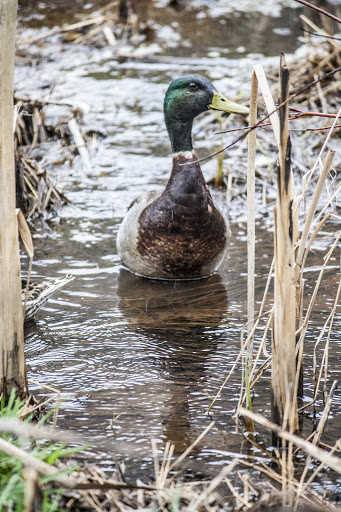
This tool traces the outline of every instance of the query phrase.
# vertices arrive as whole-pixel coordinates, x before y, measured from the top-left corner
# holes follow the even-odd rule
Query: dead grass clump
[[[42,217],[48,220],[49,214],[54,214],[61,205],[66,203],[67,199],[61,192],[57,190],[48,174],[47,170],[42,168],[39,162],[44,157],[44,152],[49,150],[50,142],[60,141],[66,147],[70,148],[68,158],[72,156],[71,145],[71,135],[66,119],[58,120],[54,126],[46,121],[45,111],[48,101],[43,101],[19,98],[15,98],[15,126],[14,130],[15,144],[16,179],[16,199],[17,205],[23,212],[27,218]],[[71,111],[68,117],[73,117]]]
[[[297,60],[292,62],[290,66],[291,80],[291,93],[294,94],[317,78],[325,75],[330,72],[335,70],[341,66],[341,41],[333,38],[332,33],[328,33],[317,26],[303,14],[301,18],[306,29],[305,35],[306,39],[305,49],[306,55],[297,58]],[[324,80],[312,90],[308,90],[300,94],[297,98],[297,102],[301,105],[317,106],[326,112],[331,109],[337,109],[339,106],[339,92],[341,85],[341,73],[338,73],[329,79]],[[311,35],[312,30],[316,35]]]
[[[302,182],[314,163],[317,148],[321,147],[337,115],[341,88],[341,41],[318,27],[303,15],[302,20],[307,28],[305,45],[300,48],[293,57],[288,58],[288,67],[290,71],[289,131],[295,139],[293,144],[292,165],[296,184],[299,192]],[[256,161],[255,180],[256,190],[262,194],[262,213],[267,214],[274,204],[275,194],[276,163],[277,154],[274,156],[275,142],[271,132],[271,123],[267,117],[257,124],[258,161]],[[223,129],[226,137],[224,150],[228,150],[229,158],[237,159],[242,146],[240,142],[247,134],[248,128],[229,129],[232,116],[223,122]],[[225,177],[228,199],[235,199],[245,194],[247,177],[244,169],[241,165],[238,172]],[[272,96],[276,102],[279,95],[278,70],[267,69],[266,76],[269,82]],[[340,154],[336,153],[331,172],[329,176],[335,184],[339,179],[339,170],[341,166]],[[259,94],[258,101],[259,115],[265,115],[270,111],[264,108],[265,99]],[[341,124],[340,118],[333,129],[333,140],[340,140]],[[233,147],[238,141],[239,150]],[[316,172],[312,179],[317,182]]]
[[[254,511],[290,512],[295,510],[308,512],[325,511],[337,511],[336,507],[328,503],[314,492],[305,489],[300,497],[289,491],[278,492],[278,486],[283,478],[273,469],[264,463],[265,458],[250,455],[232,454],[231,462],[218,469],[215,477],[209,481],[188,480],[184,471],[186,464],[186,458],[214,425],[213,421],[185,452],[177,458],[174,457],[174,444],[166,443],[163,452],[152,440],[152,453],[154,461],[154,479],[146,484],[140,480],[128,482],[126,477],[124,464],[117,465],[116,469],[111,476],[94,464],[85,464],[79,469],[79,459],[53,465],[48,464],[39,458],[34,451],[28,449],[29,444],[20,444],[15,440],[32,439],[42,439],[57,443],[87,443],[87,440],[68,432],[58,432],[36,425],[25,424],[13,418],[7,419],[0,419],[0,432],[16,436],[14,442],[5,439],[0,436],[0,446],[4,454],[19,459],[25,467],[24,478],[25,496],[39,497],[47,490],[62,489],[62,494],[58,506],[69,511],[127,512],[133,510],[143,510],[152,512],[156,510],[191,511],[191,512]],[[259,472],[266,480],[256,481],[246,468],[253,468],[253,473]],[[299,446],[306,448],[307,442],[295,437],[294,442],[298,439]],[[300,484],[296,479],[293,483],[298,489]],[[294,502],[297,508],[287,505]],[[260,415],[255,415],[255,420],[259,420]],[[337,458],[329,457],[332,462]],[[32,410],[32,406],[24,411]],[[71,448],[70,452],[78,450]]]

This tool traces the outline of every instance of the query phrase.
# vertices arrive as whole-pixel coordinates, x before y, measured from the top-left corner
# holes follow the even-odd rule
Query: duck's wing
[[[132,268],[132,262],[138,260],[137,243],[139,228],[139,219],[142,211],[156,199],[161,195],[162,191],[153,190],[151,191],[145,192],[137,197],[130,205],[117,234],[117,250],[123,264],[129,268]]]
[[[134,206],[141,207],[141,211],[153,201],[161,194],[161,191],[155,190],[151,190],[153,191],[147,191],[143,193],[138,196],[132,201],[128,207],[127,211],[131,210]]]

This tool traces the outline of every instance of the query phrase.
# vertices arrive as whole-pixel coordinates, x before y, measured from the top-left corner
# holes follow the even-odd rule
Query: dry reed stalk
[[[255,164],[256,142],[256,130],[252,130],[248,136],[248,152],[247,175],[247,246],[248,268],[247,288],[248,332],[249,336],[252,329],[254,320],[255,280]],[[254,71],[252,76],[250,102],[249,125],[255,125],[257,120],[257,102],[258,82]],[[250,336],[249,342],[247,348],[247,362],[248,374],[250,374],[252,367],[253,345],[253,336]]]
[[[271,93],[269,86],[268,86],[264,71],[261,65],[256,65],[258,66],[254,66],[253,79],[255,81],[257,80],[260,86],[261,90],[268,112],[271,113],[270,117],[271,123],[273,127],[274,132],[276,141],[280,148],[280,125],[277,113],[275,111],[275,105]],[[293,235],[296,238],[298,232],[297,225],[298,210],[296,208],[295,218],[295,222],[292,223],[293,229]],[[289,191],[290,197],[295,197],[295,190],[292,177],[289,185]],[[256,366],[254,363],[250,379],[252,379],[252,374],[255,370]],[[286,101],[288,98],[282,98],[281,101]],[[265,336],[263,336],[263,343],[265,343]],[[269,283],[270,273],[269,276],[267,286],[268,287]],[[287,108],[287,103],[286,105],[282,108]],[[262,305],[263,305],[265,298],[264,296]],[[283,387],[285,397],[285,386],[284,389]],[[257,354],[260,354],[259,350]]]
[[[162,461],[162,463],[160,471],[160,480],[159,484],[161,488],[165,487],[167,478],[169,473],[171,462],[175,447],[176,446],[168,441],[166,445]]]
[[[280,128],[279,119],[276,107],[266,78],[264,70],[261,64],[253,66],[253,68],[255,73],[257,77],[258,83],[261,90],[264,101],[273,130],[276,142],[278,147],[280,146]]]
[[[0,392],[4,393],[5,397],[9,396],[12,388],[16,389],[19,394],[23,397],[27,388],[23,340],[23,315],[21,303],[21,288],[20,265],[18,237],[18,228],[15,207],[15,186],[13,126],[13,85],[15,29],[17,8],[17,2],[13,0],[3,0],[0,5],[0,104],[0,250]]]
[[[295,504],[300,498],[302,494],[308,490],[311,484],[314,480],[320,471],[324,469],[324,464],[320,463],[318,467],[315,469],[311,475],[303,485],[297,489],[295,499]],[[340,451],[341,446],[340,439],[332,448],[329,453],[332,455],[336,452],[334,451]]]
[[[322,192],[335,152],[333,151],[329,151],[326,158],[314,192],[311,201],[310,206],[306,215],[304,227],[299,241],[295,259],[296,263],[295,268],[296,294],[296,332],[303,324],[303,291],[304,287],[303,274],[304,265],[309,251],[307,246],[307,242],[317,207],[318,202]],[[299,391],[299,395],[303,396],[303,375],[300,376]],[[303,193],[304,200],[306,196],[306,188]],[[308,183],[313,173],[311,171]],[[317,164],[318,159],[314,167],[315,168]]]
[[[27,415],[33,412],[37,409],[45,407],[48,403],[53,402],[57,402],[54,406],[53,423],[53,428],[55,428],[57,424],[57,420],[60,406],[61,398],[61,392],[54,387],[45,385],[38,382],[32,379],[28,379],[28,382],[39,386],[55,393],[55,395],[49,398],[47,398],[35,405],[29,407],[26,412],[26,406],[24,410]]]
[[[313,437],[312,443],[317,446],[319,443],[326,424],[332,403],[332,398],[338,381],[334,381],[328,396],[327,399],[326,404],[318,424]],[[305,489],[307,487],[304,483],[305,478],[309,470],[309,468],[312,458],[309,454],[306,461],[305,467],[301,475],[299,484],[300,486],[297,492],[297,499]],[[309,483],[313,482],[313,478],[309,478]],[[314,478],[317,474],[317,472],[314,472]],[[320,469],[324,466],[320,465]]]
[[[234,459],[231,463],[226,466],[224,466],[220,473],[211,481],[207,488],[203,491],[199,497],[197,497],[193,503],[190,503],[187,509],[190,512],[194,512],[200,509],[201,506],[207,501],[209,496],[225,478],[234,469],[238,462],[238,459]]]
[[[331,455],[326,451],[303,439],[283,429],[276,424],[266,419],[260,414],[254,413],[242,407],[241,412],[244,415],[248,415],[252,419],[266,428],[275,432],[277,436],[287,441],[292,443],[314,458],[318,460],[338,473],[341,474],[341,461],[338,457]]]
[[[90,442],[90,440],[83,436],[81,436],[70,431],[66,432],[56,432],[51,428],[46,428],[29,423],[23,421],[15,418],[0,418],[0,432],[10,433],[15,435],[17,437],[35,439],[41,439],[66,443],[76,442],[85,444]],[[23,407],[29,409],[28,405]],[[27,418],[27,412],[25,416]]]
[[[328,41],[336,50],[339,53],[341,49],[341,45],[339,41],[335,38],[336,39],[329,39],[329,34],[323,30],[318,27],[314,22],[305,16],[305,15],[301,14],[300,16],[301,20],[309,26],[318,34],[322,36],[326,36],[328,39]]]
[[[302,325],[297,333],[301,335],[298,341],[298,347],[303,343],[307,328],[309,319],[314,305],[319,287],[321,283],[324,271],[335,249],[336,248],[341,237],[341,231],[340,231],[328,253],[324,258],[324,262],[320,271],[316,284],[309,303]]]
[[[27,301],[29,285],[31,273],[34,254],[33,242],[30,231],[25,219],[24,215],[20,209],[16,209],[17,218],[18,226],[18,230],[21,238],[23,242],[29,257],[29,264],[27,277],[26,281],[27,281],[25,293],[23,312],[24,316],[25,316],[26,305]]]
[[[238,493],[238,492],[232,484],[230,480],[226,477],[224,478],[225,482],[232,493],[236,501],[236,504],[239,502],[237,501],[241,502],[242,505],[248,508],[249,508],[247,501],[245,500],[243,496]]]
[[[82,161],[87,172],[91,172],[91,163],[88,151],[84,139],[82,135],[78,124],[75,118],[72,118],[68,123],[68,125],[73,137]]]
[[[290,432],[296,431],[298,427],[297,403],[296,399],[297,391],[294,387],[296,372],[295,337],[296,316],[295,297],[293,212],[292,208],[294,199],[293,190],[293,180],[291,168],[291,143],[288,132],[288,102],[280,110],[280,137],[279,162],[277,180],[277,201],[275,211],[275,283],[274,306],[274,318],[272,342],[272,355],[273,359],[272,372],[272,412],[274,420],[279,425],[283,424],[285,410],[289,406],[288,425]],[[289,72],[282,53],[280,67],[280,103],[285,102],[289,96]]]
[[[194,448],[205,436],[211,428],[216,424],[213,420],[208,426],[182,454],[170,465],[169,470],[170,471],[172,470],[181,463]]]
[[[207,411],[207,413],[209,413],[215,402],[224,388],[234,371],[239,361],[242,357],[248,345],[249,341],[249,335],[243,344],[243,342],[241,342],[241,348],[239,353],[233,364],[231,369],[228,374],[211,403]],[[255,328],[255,326],[259,324],[255,323],[251,331],[250,336],[252,336],[254,332]],[[253,322],[257,322],[259,318],[257,318],[253,320]],[[242,339],[243,334],[242,332],[241,337]],[[268,313],[264,313],[264,315],[266,314]]]

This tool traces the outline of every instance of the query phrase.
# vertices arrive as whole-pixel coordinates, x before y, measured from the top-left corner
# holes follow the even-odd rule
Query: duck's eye
[[[189,89],[194,90],[198,88],[198,85],[196,83],[192,82],[190,83],[189,83],[188,87]]]

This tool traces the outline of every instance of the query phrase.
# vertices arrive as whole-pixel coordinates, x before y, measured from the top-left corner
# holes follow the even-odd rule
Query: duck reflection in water
[[[156,356],[153,362],[159,366],[160,376],[168,382],[170,397],[165,408],[167,412],[162,419],[165,439],[174,443],[176,452],[182,452],[195,440],[202,430],[202,418],[205,408],[210,402],[202,399],[206,394],[207,373],[211,356],[217,351],[220,338],[224,333],[224,328],[228,322],[227,314],[228,300],[226,287],[217,273],[205,280],[183,281],[163,281],[146,279],[121,268],[118,283],[119,308],[127,320],[136,330],[137,334],[145,335],[150,343],[154,344],[153,350]]]
[[[217,328],[226,321],[228,301],[226,287],[219,274],[214,274],[210,278],[197,280],[176,280],[172,281],[147,279],[120,268],[117,293],[119,300],[119,308],[130,324],[134,324],[141,329],[147,330],[150,335],[169,330],[169,335],[172,335],[173,331],[186,333],[190,335]]]

